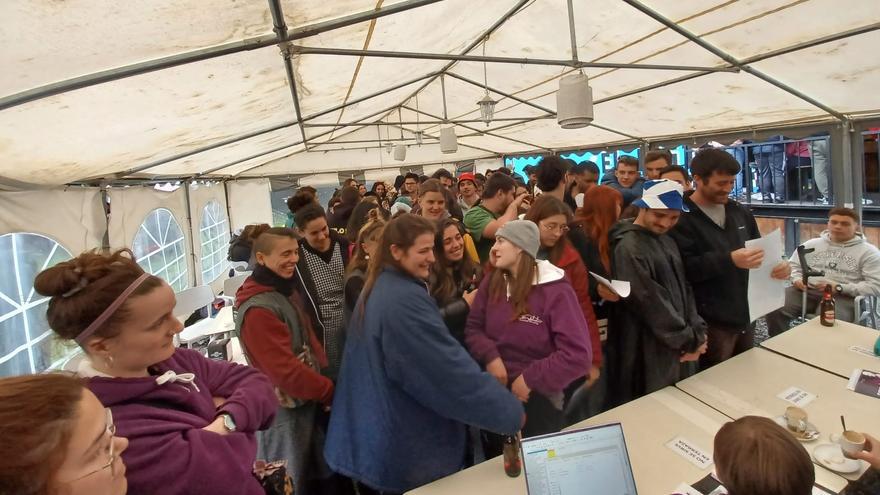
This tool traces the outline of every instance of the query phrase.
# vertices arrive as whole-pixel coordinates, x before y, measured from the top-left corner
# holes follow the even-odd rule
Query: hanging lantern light
[[[477,102],[480,110],[481,119],[486,125],[488,127],[494,115],[494,109],[496,102],[489,96],[487,77],[487,65],[484,60],[484,82],[485,94],[483,98]],[[488,39],[483,42],[483,56],[485,56],[485,47]]]
[[[481,100],[480,99],[477,103],[480,109],[481,119],[484,123],[488,126],[492,120],[494,113],[494,108],[496,103],[490,96],[487,91],[485,95]]]
[[[424,132],[420,130],[418,130],[414,132],[414,133],[416,144],[420,146],[422,144]]]
[[[387,140],[384,144],[384,146],[386,153],[391,154],[394,146],[392,142],[388,141]]]
[[[399,144],[393,147],[393,156],[394,160],[399,161],[404,161],[406,156],[406,152],[407,150],[406,146],[402,144]]]
[[[457,152],[457,138],[454,127],[448,127],[446,128],[441,128],[440,133],[440,146],[441,152],[448,154]]]
[[[588,83],[588,77],[581,71],[560,78],[557,96],[557,122],[563,129],[570,129],[586,127],[594,120],[592,90]]]

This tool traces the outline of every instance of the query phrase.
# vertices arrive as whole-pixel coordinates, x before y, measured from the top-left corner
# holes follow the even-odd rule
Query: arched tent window
[[[227,218],[218,201],[210,201],[204,206],[200,223],[201,263],[202,283],[209,283],[225,272],[228,266],[227,251],[230,236]]]
[[[64,343],[55,338],[47,322],[45,313],[49,299],[37,294],[33,287],[34,279],[40,271],[72,257],[69,251],[52,239],[41,235],[28,233],[0,234],[0,376],[9,376],[42,372],[46,369],[59,366],[65,359],[76,351],[76,345]]]
[[[148,272],[163,279],[172,287],[176,293],[188,287],[187,267],[185,241],[182,229],[169,209],[159,208],[149,213],[141,225],[133,241],[132,249],[138,264]]]

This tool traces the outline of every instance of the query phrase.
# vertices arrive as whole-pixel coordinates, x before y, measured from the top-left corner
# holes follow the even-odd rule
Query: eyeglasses
[[[109,456],[108,461],[99,468],[79,477],[69,481],[68,483],[76,482],[100,472],[108,468],[111,470],[111,476],[114,480],[116,476],[115,462],[117,459],[117,455],[115,451],[115,441],[116,427],[113,421],[111,410],[107,407],[106,412],[107,422],[106,431],[109,435],[110,439]]]
[[[565,234],[570,230],[568,226],[564,224],[559,225],[553,224],[541,224],[540,227],[549,232],[560,232],[561,234]]]

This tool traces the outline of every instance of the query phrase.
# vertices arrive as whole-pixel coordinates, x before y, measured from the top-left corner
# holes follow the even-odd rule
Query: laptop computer
[[[637,495],[636,487],[621,424],[614,423],[605,425],[522,439],[521,451],[529,495]]]

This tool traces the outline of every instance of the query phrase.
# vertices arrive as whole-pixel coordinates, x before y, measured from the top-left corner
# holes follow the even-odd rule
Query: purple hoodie
[[[110,407],[119,436],[129,438],[129,446],[122,455],[126,468],[129,495],[195,495],[199,494],[264,495],[263,490],[252,474],[256,451],[255,431],[267,428],[272,423],[278,404],[270,381],[256,369],[231,363],[211,360],[192,350],[177,349],[171,358],[152,367],[153,376],[142,378],[113,378],[94,376],[88,379],[88,387],[106,407]],[[221,411],[229,413],[235,421],[237,431],[224,436],[201,429],[213,421]],[[192,383],[179,379],[159,385],[156,378],[170,370],[178,374],[191,373],[196,377]],[[211,397],[226,397],[226,402],[216,409]]]
[[[468,316],[465,332],[465,341],[472,356],[484,366],[499,356],[506,368],[510,383],[522,374],[529,388],[549,398],[559,394],[574,380],[586,374],[591,365],[591,349],[586,321],[574,290],[564,276],[564,271],[545,261],[538,261],[538,281],[531,289],[527,304],[529,313],[512,321],[513,308],[506,298],[500,301],[489,301],[488,288],[489,277],[484,278]]]

